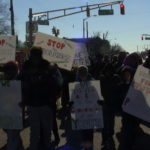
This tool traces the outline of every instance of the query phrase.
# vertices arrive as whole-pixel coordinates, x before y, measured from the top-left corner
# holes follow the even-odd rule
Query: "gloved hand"
[[[97,104],[102,105],[103,105],[104,101],[102,100],[97,100]]]
[[[74,103],[75,102],[71,101],[69,103],[69,107],[72,107]]]

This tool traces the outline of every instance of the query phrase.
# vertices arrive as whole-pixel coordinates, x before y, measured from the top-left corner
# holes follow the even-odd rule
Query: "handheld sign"
[[[22,111],[20,107],[19,108],[19,103],[21,100],[21,82],[19,81],[9,81],[11,82],[0,80],[0,128],[9,129],[22,129],[23,127],[22,115]]]
[[[73,64],[73,67],[78,67],[82,65],[86,66],[90,66],[90,62],[89,57],[86,46],[87,45],[80,43],[79,42],[75,53]]]
[[[34,44],[34,46],[38,46],[42,47],[43,51],[43,57],[47,60],[53,63],[56,63],[59,67],[64,69],[71,70],[73,62],[73,59],[75,54],[75,50],[77,47],[77,43],[73,42],[72,42],[68,40],[63,39],[52,36],[42,33],[37,33],[36,36]]]
[[[122,106],[124,111],[143,120],[149,122],[150,122],[150,70],[142,66],[139,66],[136,72],[132,83]]]
[[[1,35],[0,38],[0,63],[7,63],[9,61],[15,61],[16,44],[16,37],[14,36],[9,36]]]
[[[73,130],[88,129],[103,128],[103,122],[102,111],[102,107],[97,104],[97,101],[101,99],[102,100],[103,98],[101,94],[100,83],[99,81],[90,81],[88,82],[80,82],[82,83],[77,82],[71,83],[69,84],[69,88],[70,100],[74,102],[71,113],[72,127]]]

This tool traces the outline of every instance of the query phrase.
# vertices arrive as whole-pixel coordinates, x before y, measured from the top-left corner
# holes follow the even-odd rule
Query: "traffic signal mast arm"
[[[41,12],[36,13],[32,13],[32,8],[29,8],[29,40],[30,48],[32,45],[32,27],[33,23],[32,19],[34,16],[34,21],[39,21],[39,18],[41,22],[42,20],[41,20],[44,16],[44,20],[43,21],[46,21],[55,19],[68,16],[84,12],[86,12],[87,17],[90,17],[90,10],[99,9],[105,7],[114,5],[119,4],[123,4],[123,1],[122,0],[120,1],[116,1],[104,3],[95,4],[82,6],[76,7],[67,8],[54,10]],[[48,15],[56,12],[63,12],[63,15],[59,15],[54,17],[51,17]],[[69,11],[72,10],[78,10],[76,9],[80,9],[80,10],[72,12],[68,12],[69,9]],[[36,18],[37,16],[37,20]]]
[[[87,11],[96,9],[108,6],[111,6],[116,4],[120,4],[123,2],[121,1],[114,1],[112,2],[105,3],[95,4],[82,6],[78,7],[74,7],[61,9],[54,10],[42,12],[37,13],[33,13],[32,16],[35,17],[42,15],[47,16],[47,20],[51,20],[63,17],[72,15],[84,12],[88,12]],[[54,12],[63,12],[63,15],[60,15],[55,17],[51,17],[50,19],[49,14],[49,13],[53,13]],[[75,9],[80,9],[80,10],[73,12],[67,12],[69,9],[69,11],[72,10],[77,10]],[[87,16],[89,16],[88,14]]]
[[[150,34],[142,34],[142,36],[150,36]]]

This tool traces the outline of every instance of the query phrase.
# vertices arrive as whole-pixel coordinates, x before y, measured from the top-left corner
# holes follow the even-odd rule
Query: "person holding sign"
[[[122,68],[121,73],[121,77],[122,81],[118,84],[118,90],[117,94],[118,98],[118,103],[121,111],[122,119],[121,137],[120,140],[119,150],[134,150],[135,146],[135,140],[138,133],[139,130],[140,132],[140,126],[139,128],[140,120],[136,117],[135,117],[127,113],[122,111],[122,107],[123,103],[127,103],[131,100],[129,98],[125,99],[129,88],[132,82],[133,82],[133,78],[135,73],[138,66],[138,65],[142,64],[142,60],[140,56],[136,53],[131,53],[131,54],[127,56],[124,62],[124,66]],[[137,100],[138,102],[138,99]]]
[[[59,95],[62,83],[63,80],[59,71],[56,67],[52,67],[48,61],[42,58],[42,48],[38,47],[32,47],[30,51],[30,55],[29,60],[27,60],[24,64],[20,75],[23,82],[23,94],[24,98],[23,105],[25,105],[29,107],[29,117],[31,130],[30,135],[30,150],[38,150],[39,146],[39,142],[41,145],[43,150],[47,150],[49,148],[50,144],[51,133],[53,121],[54,111],[54,105],[57,95]]]
[[[85,130],[80,130],[82,142],[83,150],[93,150],[93,129],[83,129]],[[81,83],[87,84],[85,83],[92,80],[92,76],[88,73],[88,68],[84,66],[82,66],[78,68],[77,73],[76,81],[82,82],[80,83],[83,84]],[[70,105],[73,106],[75,102],[72,102],[71,100]],[[87,96],[86,94],[85,96]]]
[[[100,76],[101,85],[102,89],[102,94],[104,98],[103,107],[103,113],[104,123],[104,127],[102,131],[102,142],[103,150],[116,150],[115,148],[115,144],[113,136],[115,132],[114,133],[115,119],[116,103],[117,105],[116,98],[116,90],[118,82],[120,82],[119,77],[116,75],[114,75],[114,68],[111,63],[107,63],[109,64],[106,64],[103,70],[101,75]]]
[[[147,57],[143,65],[145,67],[149,69],[150,69],[150,48],[147,53]]]
[[[21,136],[20,138],[20,133],[21,129],[17,129],[17,127],[13,126],[9,128],[11,128],[12,129],[4,128],[4,130],[7,134],[7,145],[6,150],[22,150],[24,149],[22,143]],[[10,86],[12,81],[17,80],[18,70],[18,68],[15,62],[9,62],[5,64],[2,69],[3,73],[4,73],[1,79],[1,84],[4,86]],[[17,107],[15,108],[19,107],[19,103],[18,102],[18,106],[9,106],[12,107]],[[11,124],[15,123],[15,121],[13,122],[11,122]],[[17,118],[16,112],[13,113],[16,115]],[[13,90],[10,92],[14,92]],[[13,93],[14,95],[17,93]],[[19,121],[22,122],[22,120]],[[1,121],[3,122],[2,119]],[[9,112],[8,113],[9,115]]]

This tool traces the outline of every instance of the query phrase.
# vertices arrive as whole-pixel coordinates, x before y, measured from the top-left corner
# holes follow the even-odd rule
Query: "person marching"
[[[28,106],[29,110],[29,118],[31,130],[30,133],[30,150],[38,150],[40,143],[42,146],[42,150],[47,150],[50,146],[50,141],[53,122],[54,111],[54,108],[53,108],[57,95],[59,95],[61,85],[63,80],[61,75],[59,71],[56,67],[52,67],[48,61],[42,58],[42,48],[38,47],[32,47],[30,51],[30,55],[29,60],[26,61],[23,65],[20,75],[22,81],[23,87],[23,105]]]

